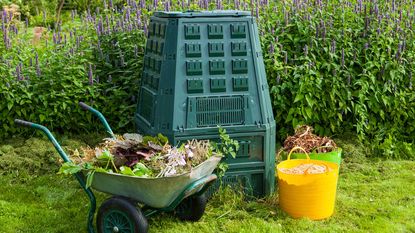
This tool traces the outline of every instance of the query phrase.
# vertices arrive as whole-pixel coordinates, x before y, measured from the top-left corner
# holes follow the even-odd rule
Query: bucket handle
[[[299,149],[303,151],[306,155],[307,159],[310,160],[310,158],[307,152],[301,147],[297,146],[293,148],[292,148],[289,154],[288,155],[287,160],[290,160],[290,157],[291,155],[294,151],[295,150]]]
[[[304,148],[297,146],[293,148],[292,148],[287,158],[287,160],[290,160],[290,157],[293,152],[298,149],[302,150],[305,154],[307,158],[307,160],[311,160],[310,159],[309,155]],[[319,164],[325,166],[326,170],[325,174],[329,172],[329,168],[327,164],[323,163]],[[304,175],[309,175],[308,170],[313,166],[311,165],[304,171]]]

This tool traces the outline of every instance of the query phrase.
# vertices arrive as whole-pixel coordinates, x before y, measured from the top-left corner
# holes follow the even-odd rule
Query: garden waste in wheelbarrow
[[[187,173],[170,177],[150,178],[130,176],[114,173],[114,174],[95,172],[92,187],[99,191],[115,195],[119,195],[137,200],[141,203],[148,205],[154,208],[164,208],[169,206],[182,191],[185,188],[198,180],[211,174],[221,159],[219,156],[213,156]],[[185,196],[189,196],[196,192],[200,191],[203,186],[202,184],[199,188],[195,187],[191,193],[186,193]]]
[[[91,186],[95,189],[102,192],[114,195],[102,203],[97,214],[97,229],[99,233],[116,232],[130,232],[132,233],[148,231],[148,224],[146,218],[156,213],[163,212],[173,212],[182,220],[196,221],[200,219],[204,212],[206,204],[206,198],[204,194],[208,187],[217,179],[216,175],[212,173],[217,166],[222,157],[214,155],[203,162],[186,173],[169,177],[149,178],[123,175],[123,174],[95,172],[93,178]],[[89,233],[96,232],[93,226],[93,222],[96,206],[96,200],[92,191],[86,184],[86,176],[87,171],[82,171],[74,174],[83,189],[87,194],[90,200],[90,206],[87,229]],[[64,162],[72,162],[69,158],[49,130],[45,126],[17,119],[16,118],[15,123],[20,125],[37,129],[45,133],[56,149]],[[103,124],[109,134],[114,138],[114,135],[104,116],[98,111],[80,101],[79,105],[85,110],[89,111],[98,117]]]

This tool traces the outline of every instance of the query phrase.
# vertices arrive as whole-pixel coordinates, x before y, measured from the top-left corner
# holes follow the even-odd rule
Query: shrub
[[[89,116],[82,113],[75,107],[77,100],[87,101],[102,110],[116,130],[131,129],[141,71],[146,29],[149,17],[154,10],[219,9],[249,9],[258,19],[261,41],[275,117],[278,127],[278,141],[284,138],[299,124],[313,125],[318,134],[340,134],[351,130],[357,132],[361,140],[365,140],[380,154],[391,157],[406,157],[406,151],[413,151],[415,110],[413,83],[415,48],[414,32],[415,12],[410,2],[404,1],[303,1],[290,2],[261,0],[258,5],[244,0],[207,2],[203,1],[138,1],[130,0],[125,2],[117,1],[104,1],[105,7],[100,9],[89,9],[80,15],[73,11],[68,22],[50,28],[39,45],[31,45],[30,28],[25,28],[24,23],[11,24],[4,19],[1,35],[4,41],[0,45],[0,85],[0,112],[3,117],[0,122],[4,130],[0,133],[0,137],[6,137],[18,132],[11,120],[18,117],[47,124],[55,130],[65,131],[94,130],[96,122]],[[40,60],[35,63],[36,53]]]

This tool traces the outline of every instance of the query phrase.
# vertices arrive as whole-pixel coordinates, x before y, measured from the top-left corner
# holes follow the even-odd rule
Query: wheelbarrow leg
[[[96,199],[91,189],[86,187],[86,183],[83,175],[79,172],[75,174],[74,175],[87,195],[90,201],[90,207],[88,216],[88,220],[87,227],[88,233],[95,233],[95,231],[93,225],[93,220],[96,209]],[[58,152],[62,159],[66,162],[72,162],[63,150],[55,138],[48,129],[44,126],[30,122],[17,119],[15,119],[15,123],[26,127],[30,127],[41,131],[45,134],[52,143]]]

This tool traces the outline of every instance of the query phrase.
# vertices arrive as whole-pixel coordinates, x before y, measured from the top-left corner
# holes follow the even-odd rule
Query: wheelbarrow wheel
[[[118,197],[112,197],[103,202],[98,211],[97,218],[97,228],[99,233],[114,233],[118,232],[123,233],[148,233],[148,224],[147,220],[138,207],[137,207],[126,198]]]
[[[204,194],[202,195],[194,195],[186,198],[177,206],[175,210],[175,214],[180,220],[185,221],[197,221],[203,216],[207,202],[207,198]]]

